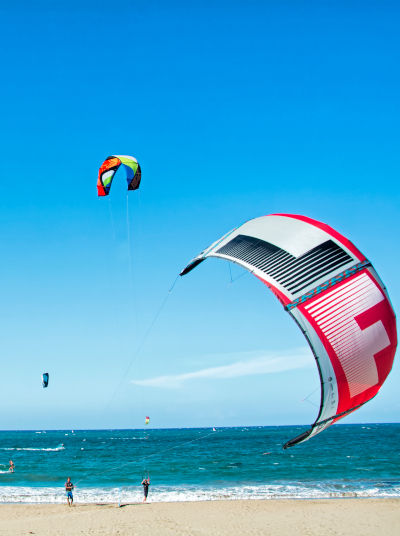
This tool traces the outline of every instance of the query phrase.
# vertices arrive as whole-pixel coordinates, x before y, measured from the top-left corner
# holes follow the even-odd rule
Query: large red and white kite
[[[284,214],[274,214],[251,220],[230,232],[214,243],[189,263],[180,275],[185,275],[208,257],[216,257],[232,261],[247,269],[271,289],[302,330],[313,352],[319,371],[321,383],[321,400],[319,414],[310,429],[285,444],[284,448],[300,443],[319,433],[338,420],[357,409],[375,396],[391,370],[397,345],[396,318],[385,287],[370,262],[349,240],[327,225],[304,216]]]

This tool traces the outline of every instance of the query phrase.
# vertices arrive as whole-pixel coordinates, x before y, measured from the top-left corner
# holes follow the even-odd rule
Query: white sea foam
[[[254,500],[267,499],[304,499],[356,497],[360,498],[375,497],[379,498],[400,497],[400,486],[383,489],[378,485],[355,489],[346,488],[337,489],[332,485],[328,487],[276,484],[271,485],[249,486],[236,486],[220,488],[205,488],[189,487],[175,488],[160,486],[151,490],[149,497],[150,502],[177,502],[250,499]],[[24,487],[0,486],[0,503],[65,503],[65,493],[62,487]],[[142,490],[137,487],[85,488],[77,486],[74,492],[74,501],[81,503],[132,503],[142,501]]]
[[[148,438],[149,437],[145,437],[137,436],[139,437],[134,436],[132,437],[111,437],[106,439],[115,440],[147,440]]]
[[[53,448],[43,448],[23,447],[4,447],[0,448],[0,450],[11,451],[37,451],[56,452],[64,450],[65,450],[65,447],[60,445],[60,446]]]

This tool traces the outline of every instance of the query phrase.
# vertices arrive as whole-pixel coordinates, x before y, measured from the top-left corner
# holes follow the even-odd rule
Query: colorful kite
[[[141,177],[141,169],[139,164],[134,157],[122,155],[112,155],[107,158],[100,167],[99,171],[97,184],[98,196],[108,196],[114,176],[121,166],[125,169],[128,186],[128,190],[135,190],[139,188]]]

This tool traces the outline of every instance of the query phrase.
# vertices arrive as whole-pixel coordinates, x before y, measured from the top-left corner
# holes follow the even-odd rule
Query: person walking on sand
[[[14,472],[15,466],[12,460],[9,460],[9,471],[13,473]]]
[[[69,506],[72,506],[73,502],[73,496],[72,491],[74,488],[74,486],[69,476],[65,484],[65,488],[67,497],[67,501]]]
[[[143,485],[144,497],[143,502],[146,502],[148,494],[148,491],[150,483],[150,478],[148,475],[148,477],[143,479],[141,483]]]

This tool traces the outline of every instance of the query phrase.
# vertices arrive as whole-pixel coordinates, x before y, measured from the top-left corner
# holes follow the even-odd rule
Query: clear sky
[[[1,136],[1,351],[2,373],[0,428],[39,428],[138,427],[149,414],[155,427],[312,423],[316,415],[319,398],[317,369],[303,337],[279,303],[256,279],[245,275],[231,285],[228,263],[212,259],[178,282],[155,322],[154,317],[180,269],[208,244],[247,219],[274,212],[302,214],[326,222],[350,238],[371,259],[387,287],[396,311],[400,304],[398,235],[399,231],[400,49],[398,35],[399,3],[380,1],[207,1],[197,2],[89,1],[39,2],[0,3],[2,82],[0,88]],[[137,157],[143,169],[141,190],[129,194],[129,212],[124,180],[115,181],[109,199],[96,197],[97,169],[108,154],[130,154]],[[343,422],[398,421],[400,368],[397,363],[378,397]],[[50,372],[50,388],[41,389],[41,372]],[[243,272],[233,266],[234,278]]]

